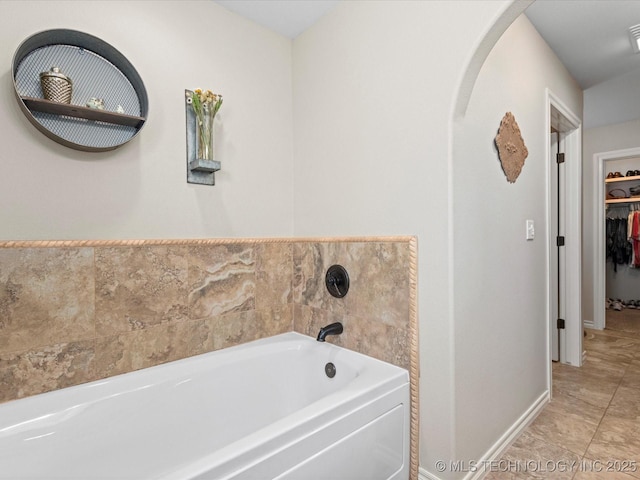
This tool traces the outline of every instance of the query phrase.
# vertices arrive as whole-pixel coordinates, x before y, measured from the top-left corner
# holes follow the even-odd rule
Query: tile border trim
[[[8,240],[0,241],[0,248],[67,248],[90,247],[104,247],[160,245],[221,245],[239,243],[245,244],[268,243],[293,243],[336,242],[346,243],[405,242],[410,242],[416,238],[412,236],[370,236],[368,237],[285,237],[261,238],[202,238],[180,239],[133,239],[123,240],[119,239],[105,240],[90,239],[86,240]]]

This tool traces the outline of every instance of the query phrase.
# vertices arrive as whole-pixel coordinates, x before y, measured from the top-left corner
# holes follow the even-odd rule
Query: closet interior
[[[607,161],[607,173],[605,181],[606,239],[605,243],[606,249],[606,326],[610,327],[610,322],[620,320],[620,314],[615,312],[625,312],[624,321],[636,321],[640,323],[640,158]]]

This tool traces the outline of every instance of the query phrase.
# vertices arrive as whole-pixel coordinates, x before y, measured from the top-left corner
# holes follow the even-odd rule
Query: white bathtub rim
[[[277,348],[287,344],[289,349],[298,349],[305,343],[316,344],[315,340],[308,336],[295,332],[289,332],[218,350],[209,352],[146,368],[113,376],[107,378],[10,401],[0,404],[0,409],[8,408],[14,410],[13,415],[22,413],[26,423],[33,421],[30,408],[31,404],[36,404],[45,398],[50,402],[67,404],[66,397],[72,392],[77,404],[72,407],[65,407],[44,415],[54,416],[66,411],[78,408],[85,403],[90,404],[113,395],[119,395],[157,385],[175,384],[178,377],[183,381],[185,376],[193,375],[192,371],[198,371],[198,367],[209,362],[212,357],[216,358],[216,369],[235,362],[234,357],[238,352],[249,353],[252,357],[261,356],[260,350],[255,346],[263,346]],[[349,355],[350,360],[355,360],[360,368],[364,362],[375,363],[382,369],[381,376],[394,372],[394,377],[403,377],[406,370],[378,359],[328,343],[316,342],[319,347],[327,349],[329,355]],[[140,374],[153,378],[165,374],[168,378],[142,386],[138,383]],[[5,432],[16,427],[4,425],[0,418],[0,439]],[[124,390],[109,391],[110,386],[120,384],[124,385]],[[106,391],[96,399],[95,389]],[[181,375],[172,376],[176,372]],[[354,382],[359,383],[357,378]]]
[[[215,355],[216,369],[232,363],[237,352],[260,346],[270,349],[301,349],[306,345],[314,349],[326,350],[322,355],[335,360],[338,366],[344,362],[356,362],[358,370],[362,371],[362,364],[376,365],[362,375],[357,375],[344,387],[319,399],[268,425],[230,443],[228,449],[218,449],[203,462],[211,464],[215,457],[223,460],[227,452],[242,452],[244,446],[254,445],[253,439],[262,435],[268,430],[268,441],[273,442],[277,439],[295,438],[302,424],[316,428],[326,420],[327,411],[335,413],[336,408],[352,411],[376,399],[387,389],[409,384],[408,371],[382,361],[326,343],[320,344],[310,337],[294,332],[284,334],[213,352],[90,383],[27,398],[4,404],[8,411],[29,411],[31,405],[37,404],[39,398],[47,398],[68,407],[48,414],[52,423],[57,423],[67,415],[76,413],[107,397],[166,384],[171,385],[183,380],[185,373],[207,365]],[[33,420],[25,420],[23,425],[14,425],[1,429],[0,438],[16,433],[16,429],[24,428],[28,430]],[[187,470],[193,471],[194,462],[200,462],[202,456],[194,461],[193,457],[184,459]],[[66,395],[71,392],[76,403],[69,408]],[[140,376],[144,379],[157,379],[150,384],[141,384]],[[124,392],[109,390],[123,385],[127,387]],[[260,356],[260,351],[249,349],[249,355]],[[361,388],[366,381],[370,382],[366,388]],[[87,402],[96,394],[99,397]],[[33,427],[40,428],[44,425],[40,424]],[[156,475],[164,475],[163,470]],[[338,421],[331,417],[330,421]]]

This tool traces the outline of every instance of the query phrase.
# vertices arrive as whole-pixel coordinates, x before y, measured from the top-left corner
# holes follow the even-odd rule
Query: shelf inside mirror
[[[77,105],[55,102],[39,98],[27,97],[20,97],[30,111],[34,111],[90,120],[99,121],[114,124],[140,128],[146,120],[142,117],[129,115]]]

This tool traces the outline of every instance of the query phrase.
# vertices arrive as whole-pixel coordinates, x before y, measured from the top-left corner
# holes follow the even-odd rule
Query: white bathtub
[[[0,405],[0,479],[102,479],[161,480],[208,479],[320,479],[343,480],[408,479],[409,473],[409,377],[404,369],[293,332],[103,380],[22,399]],[[328,361],[336,366],[336,376],[330,379],[324,372]]]

